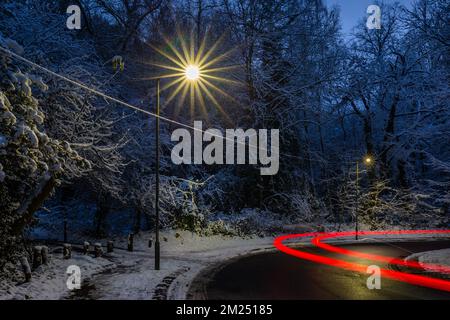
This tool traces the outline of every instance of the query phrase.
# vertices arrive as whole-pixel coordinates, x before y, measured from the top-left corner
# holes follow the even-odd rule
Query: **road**
[[[341,269],[304,260],[279,252],[271,252],[252,255],[234,261],[222,267],[199,276],[191,288],[191,297],[217,300],[260,299],[401,299],[450,299],[450,293],[387,279],[381,279],[381,290],[369,290],[366,285],[368,275]],[[435,241],[378,243],[364,243],[341,245],[347,249],[392,257],[403,258],[413,253],[446,248],[450,248],[450,241]],[[360,259],[347,257],[322,250],[318,248],[305,246],[300,249],[308,252],[369,265],[375,264],[383,268],[398,270],[392,265]]]

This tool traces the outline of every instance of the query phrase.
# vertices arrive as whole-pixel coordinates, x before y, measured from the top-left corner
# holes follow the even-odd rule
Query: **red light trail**
[[[283,241],[290,239],[313,237],[312,243],[318,247],[329,251],[349,256],[371,260],[391,263],[416,268],[426,267],[441,272],[450,273],[450,267],[431,264],[424,264],[420,265],[416,262],[406,262],[400,259],[348,250],[323,243],[322,240],[333,238],[354,236],[356,232],[314,233],[295,234],[282,236],[278,237],[274,240],[274,244],[277,249],[285,253],[299,258],[348,270],[366,274],[367,265],[326,257],[291,248],[283,244]],[[381,276],[387,278],[412,284],[431,288],[450,292],[450,281],[429,277],[380,268]],[[398,231],[363,231],[357,233],[360,235],[383,235],[428,234],[450,234],[450,230],[402,230]]]

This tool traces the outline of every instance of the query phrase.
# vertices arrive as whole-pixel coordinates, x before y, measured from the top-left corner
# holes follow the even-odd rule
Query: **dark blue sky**
[[[342,32],[347,35],[360,19],[368,16],[366,13],[367,7],[372,4],[376,4],[374,0],[323,0],[328,6],[337,5],[340,7],[342,28]],[[391,3],[398,2],[401,4],[409,6],[415,1],[413,0],[396,0],[398,1],[390,0],[385,0],[385,3]]]

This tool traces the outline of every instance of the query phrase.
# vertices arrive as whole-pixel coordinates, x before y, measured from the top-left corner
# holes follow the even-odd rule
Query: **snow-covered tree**
[[[0,57],[0,186],[0,254],[2,262],[13,254],[22,235],[23,230],[32,222],[34,214],[55,189],[64,173],[76,170],[86,170],[90,169],[90,163],[73,150],[67,141],[55,139],[44,130],[45,116],[43,111],[33,94],[33,90],[44,90],[48,88],[39,77],[32,74],[24,73],[17,66],[13,64],[10,56],[3,54]],[[20,55],[24,51],[14,40],[8,39],[0,34],[0,45]]]
[[[124,164],[120,150],[126,143],[125,132],[117,130],[117,125],[123,117],[120,109],[94,94],[64,80],[59,79],[45,73],[41,73],[48,87],[45,92],[36,92],[35,97],[39,99],[46,120],[43,126],[52,137],[69,142],[69,147],[92,163],[90,168],[75,167],[66,171],[63,178],[64,183],[61,189],[61,205],[67,202],[68,207],[65,214],[70,214],[70,202],[74,195],[79,195],[95,189],[96,191],[91,198],[101,208],[112,199],[122,200],[121,191],[122,186],[121,176]],[[93,42],[68,31],[65,27],[65,10],[58,12],[59,4],[49,1],[31,1],[25,4],[20,2],[8,4],[0,14],[4,22],[0,29],[9,34],[17,34],[17,41],[24,44],[26,50],[21,53],[31,60],[100,91],[108,92],[115,79],[119,77],[122,71],[120,67],[112,70],[113,54],[104,61],[97,55]],[[27,71],[30,67],[23,64],[22,68]],[[52,25],[47,24],[49,20],[55,21]],[[103,215],[100,208],[98,216]]]

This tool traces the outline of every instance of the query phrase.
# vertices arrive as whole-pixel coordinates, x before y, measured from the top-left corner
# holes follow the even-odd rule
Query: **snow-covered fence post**
[[[109,253],[113,252],[114,248],[114,244],[113,241],[109,240],[107,243],[107,252]]]
[[[128,251],[133,251],[134,245],[134,234],[132,233],[130,233],[128,237]]]
[[[33,249],[33,269],[35,269],[39,267],[42,263],[42,253],[41,255],[42,247],[40,246],[34,246]]]
[[[64,244],[63,247],[63,258],[66,259],[70,259],[71,257],[72,248],[70,244]]]
[[[47,265],[49,261],[49,257],[48,254],[49,250],[47,246],[42,246],[41,250],[41,254],[42,264],[43,264]]]
[[[31,270],[30,266],[26,257],[22,257],[20,261],[22,268],[23,271],[25,276],[25,281],[28,282],[31,280]]]
[[[86,255],[89,253],[90,243],[87,241],[85,241],[83,245],[83,254]]]
[[[150,238],[148,242],[148,247],[151,248],[152,248],[153,240],[153,238]]]
[[[101,257],[103,255],[103,251],[102,247],[100,243],[95,243],[94,246],[94,254],[95,258]]]

